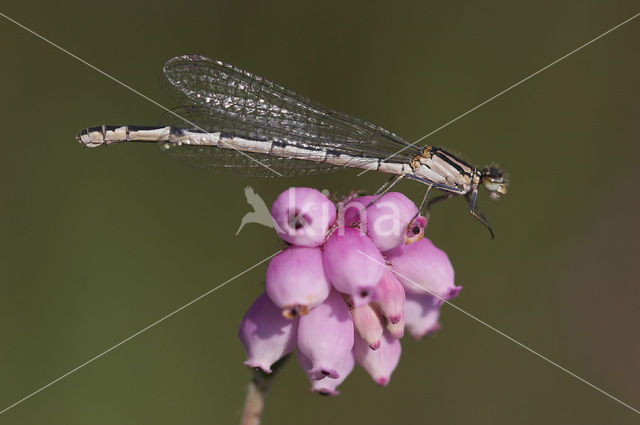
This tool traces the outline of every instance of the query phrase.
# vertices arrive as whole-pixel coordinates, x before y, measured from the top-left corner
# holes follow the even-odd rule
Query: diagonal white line
[[[184,118],[172,110],[166,107],[123,82],[79,57],[38,33],[1,12],[0,15],[1,16],[42,40],[54,47],[70,56],[99,73],[136,94],[167,112],[205,133],[211,134],[194,123]],[[282,174],[244,152],[230,145],[233,149],[255,162],[266,168],[282,178]]]
[[[452,303],[442,298],[436,294],[420,285],[397,271],[392,269],[385,264],[359,250],[356,251],[376,263],[384,267],[397,275],[402,277],[416,286],[427,292],[455,309],[497,333],[502,336],[533,354],[577,379],[587,385],[603,394],[638,414],[640,414],[640,411],[617,398],[591,383],[567,369],[563,367],[541,354],[491,325],[478,318],[472,314]]]
[[[636,14],[594,38],[571,51],[563,56],[517,82],[460,115],[432,131],[399,150],[394,154],[384,159],[383,162],[413,146],[432,135],[460,119],[490,102],[514,88],[525,82],[563,60],[605,36],[631,21],[640,16],[640,12]],[[360,176],[370,170],[365,170],[356,175]]]
[[[91,363],[129,341],[174,315],[205,297],[239,277],[252,270],[258,266],[269,260],[281,251],[278,251],[241,272],[226,281],[204,293],[191,301],[136,332],[123,340],[64,374],[19,400],[0,411],[0,415],[32,397],[70,375],[87,365]]]

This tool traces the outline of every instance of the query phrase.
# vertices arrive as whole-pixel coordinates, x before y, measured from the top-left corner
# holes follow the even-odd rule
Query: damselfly
[[[419,147],[376,125],[327,108],[314,101],[253,74],[219,61],[196,55],[185,55],[169,59],[163,69],[164,75],[182,100],[188,105],[171,110],[165,126],[104,125],[85,129],[76,137],[82,145],[89,147],[125,142],[157,142],[168,154],[198,166],[226,172],[251,176],[289,176],[339,170],[347,167],[392,174],[391,178],[377,193],[384,194],[403,178],[419,181],[428,187],[419,210],[443,199],[464,196],[468,201],[471,214],[485,224],[493,236],[493,231],[476,206],[478,187],[483,184],[493,199],[505,193],[507,184],[502,171],[495,167],[478,169],[440,148],[432,146]],[[441,196],[429,199],[431,188],[445,192]]]

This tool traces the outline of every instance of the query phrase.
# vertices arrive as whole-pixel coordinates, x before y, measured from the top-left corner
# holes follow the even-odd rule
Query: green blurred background
[[[103,149],[82,149],[73,138],[82,127],[103,124],[156,124],[161,112],[159,108],[0,17],[0,118],[2,131],[0,177],[0,410],[278,250],[280,244],[270,229],[251,224],[234,236],[241,217],[249,210],[242,188],[251,185],[269,203],[288,185],[306,185],[343,194],[353,189],[374,189],[387,178],[371,172],[360,178],[352,171],[327,176],[274,180],[223,177],[176,162],[152,146],[121,145]],[[435,206],[429,236],[450,255],[463,291],[456,304],[631,405],[640,408],[639,271],[640,203],[637,186],[640,98],[640,17],[427,139],[429,143],[447,148],[481,166],[494,161],[506,167],[512,181],[508,195],[495,203],[482,194],[480,205],[497,231],[495,241],[469,216],[461,199]],[[218,58],[269,78],[334,108],[375,122],[413,141],[640,11],[637,2],[358,2],[91,2],[85,1],[31,2],[4,2],[0,10],[157,101],[174,106],[159,84],[161,66],[168,57],[189,52]],[[441,333],[417,343],[405,336],[403,357],[388,387],[378,388],[361,369],[353,373],[336,399],[308,394],[306,379],[293,361],[284,368],[270,396],[263,424],[465,424],[638,424],[638,415],[450,307],[444,307]],[[2,424],[237,424],[249,375],[235,331],[244,311],[261,290],[265,268],[257,268],[0,416]],[[424,188],[409,181],[399,189],[418,201]]]

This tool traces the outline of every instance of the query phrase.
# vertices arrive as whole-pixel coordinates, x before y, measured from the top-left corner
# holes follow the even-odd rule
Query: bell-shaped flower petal
[[[403,286],[398,280],[392,271],[385,267],[382,278],[377,284],[376,289],[377,298],[374,303],[377,308],[390,323],[397,323],[400,321],[405,301],[405,291]]]
[[[402,245],[393,250],[386,253],[387,258],[391,263],[391,267],[395,272],[397,278],[404,286],[407,291],[416,294],[431,294],[446,300],[455,298],[463,287],[454,285],[454,271],[446,253],[432,244],[426,237],[419,241],[408,245]]]
[[[406,324],[406,328],[414,339],[419,339],[432,333],[440,329],[440,325],[438,323],[442,301],[437,298],[430,295],[419,295],[407,293],[404,310]]]
[[[377,384],[382,385],[387,385],[393,372],[399,361],[401,353],[401,348],[400,341],[394,338],[385,332],[381,340],[380,348],[376,350],[371,350],[367,343],[356,335],[354,345],[354,354],[357,363],[364,368]]]
[[[376,350],[380,345],[380,341],[383,331],[383,327],[381,318],[373,307],[369,304],[364,304],[357,307],[353,307],[351,310],[354,326],[357,332],[362,339],[365,340],[371,349]]]
[[[271,210],[272,217],[277,234],[284,240],[289,243],[300,246],[317,247],[324,243],[326,232],[336,219],[336,209],[333,203],[319,191],[309,188],[294,187],[282,192],[273,203]]]
[[[387,321],[385,324],[385,328],[387,331],[393,338],[398,339],[402,338],[404,334],[405,324],[405,316],[403,312],[400,319],[397,323],[392,323]]]
[[[339,291],[350,296],[355,307],[372,301],[375,295],[375,288],[382,276],[384,260],[380,252],[368,237],[356,229],[349,227],[339,227],[330,236],[324,246],[324,263],[327,276],[333,285]]]
[[[401,193],[395,192],[389,192],[381,196],[368,196],[355,199],[345,205],[345,224],[352,224],[356,221],[360,222],[360,226],[372,240],[375,246],[381,251],[387,251],[403,244],[407,241],[417,240],[418,236],[424,233],[425,220],[415,220],[418,210],[414,203]]]
[[[327,376],[336,379],[340,377],[338,369],[338,362],[353,348],[354,334],[354,328],[352,319],[347,306],[341,295],[335,291],[331,292],[325,301],[310,311],[307,315],[300,317],[298,332],[298,346],[300,350],[313,364],[308,374],[318,379]]]
[[[344,381],[354,368],[355,362],[353,351],[349,351],[336,365],[336,369],[339,375],[339,378],[324,377],[321,379],[316,379],[316,377],[309,374],[309,371],[312,370],[312,363],[307,357],[298,350],[298,361],[300,366],[306,373],[311,383],[311,387],[310,391],[325,395],[338,395],[339,393],[336,388]]]
[[[274,304],[281,308],[284,316],[288,318],[306,314],[309,310],[324,301],[329,294],[331,287],[330,283],[325,274],[321,249],[317,248],[292,246],[278,254],[270,261],[266,275],[266,291]]]
[[[271,365],[295,349],[297,340],[298,319],[288,320],[283,317],[279,308],[273,304],[266,293],[262,293],[254,302],[247,311],[240,324],[238,334],[247,356],[247,360],[244,364],[249,367],[262,369],[265,373],[271,373]]]

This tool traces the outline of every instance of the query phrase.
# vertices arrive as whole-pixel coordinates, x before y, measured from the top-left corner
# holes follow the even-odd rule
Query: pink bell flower
[[[390,323],[397,323],[400,321],[405,301],[405,291],[403,286],[398,280],[393,272],[385,267],[382,277],[376,287],[377,300],[374,303],[377,308]]]
[[[354,354],[357,363],[364,368],[377,384],[384,386],[388,384],[392,373],[396,367],[399,361],[401,353],[401,346],[399,340],[394,338],[385,332],[382,337],[380,347],[376,350],[371,350],[367,343],[356,335],[354,345]]]
[[[288,318],[306,314],[309,310],[324,301],[329,294],[331,287],[330,283],[325,274],[321,249],[317,248],[292,246],[277,254],[270,262],[266,274],[266,291],[273,303],[282,309],[282,314]]]
[[[298,346],[300,350],[313,364],[308,374],[316,379],[320,379],[326,376],[336,379],[340,377],[338,362],[352,350],[354,341],[354,328],[352,319],[346,304],[341,295],[335,291],[331,292],[325,301],[310,311],[307,315],[300,317],[298,329]]]
[[[354,306],[359,306],[367,303],[375,298],[375,288],[383,274],[383,267],[379,264],[384,264],[384,259],[379,251],[368,237],[356,229],[349,227],[342,227],[335,229],[324,245],[324,263],[327,276],[335,288],[339,291],[350,296]]]
[[[414,203],[401,193],[395,192],[389,192],[381,196],[366,196],[354,199],[344,206],[345,225],[349,225],[359,222],[361,227],[371,239],[378,250],[385,252],[406,243],[411,243],[418,240],[423,236],[426,223],[425,217],[417,217],[418,210]]]
[[[383,331],[382,321],[375,309],[369,304],[364,304],[359,306],[354,307],[350,310],[355,328],[360,337],[367,342],[367,343],[372,350],[376,350],[380,345],[380,341]]]
[[[310,391],[320,393],[318,394],[335,396],[339,394],[339,392],[336,388],[345,380],[352,371],[355,365],[354,355],[352,350],[336,364],[336,369],[339,375],[339,378],[324,377],[321,379],[316,379],[309,375],[308,371],[312,369],[311,361],[299,351],[297,352],[298,362],[300,366],[307,374],[311,383],[311,387]]]
[[[283,317],[279,309],[269,298],[266,293],[262,293],[253,303],[244,316],[239,327],[238,336],[246,352],[247,359],[244,364],[249,367],[262,369],[265,373],[271,373],[271,365],[295,349],[297,340],[298,319],[288,320]]]
[[[440,329],[440,324],[438,323],[442,301],[428,294],[422,295],[407,293],[404,309],[406,321],[405,327],[414,339],[418,339],[431,334]]]
[[[407,292],[418,294],[430,294],[445,300],[451,299],[457,296],[463,287],[454,285],[454,271],[446,253],[433,245],[426,237],[419,241],[409,245],[402,245],[393,250],[386,253],[387,258],[391,263],[397,278],[404,286]]]
[[[336,209],[333,203],[319,191],[309,188],[298,188],[294,187],[283,192],[277,197],[272,206],[271,213],[275,228],[278,235],[287,242],[299,246],[316,247],[323,244],[328,230],[335,220],[336,216]]]

